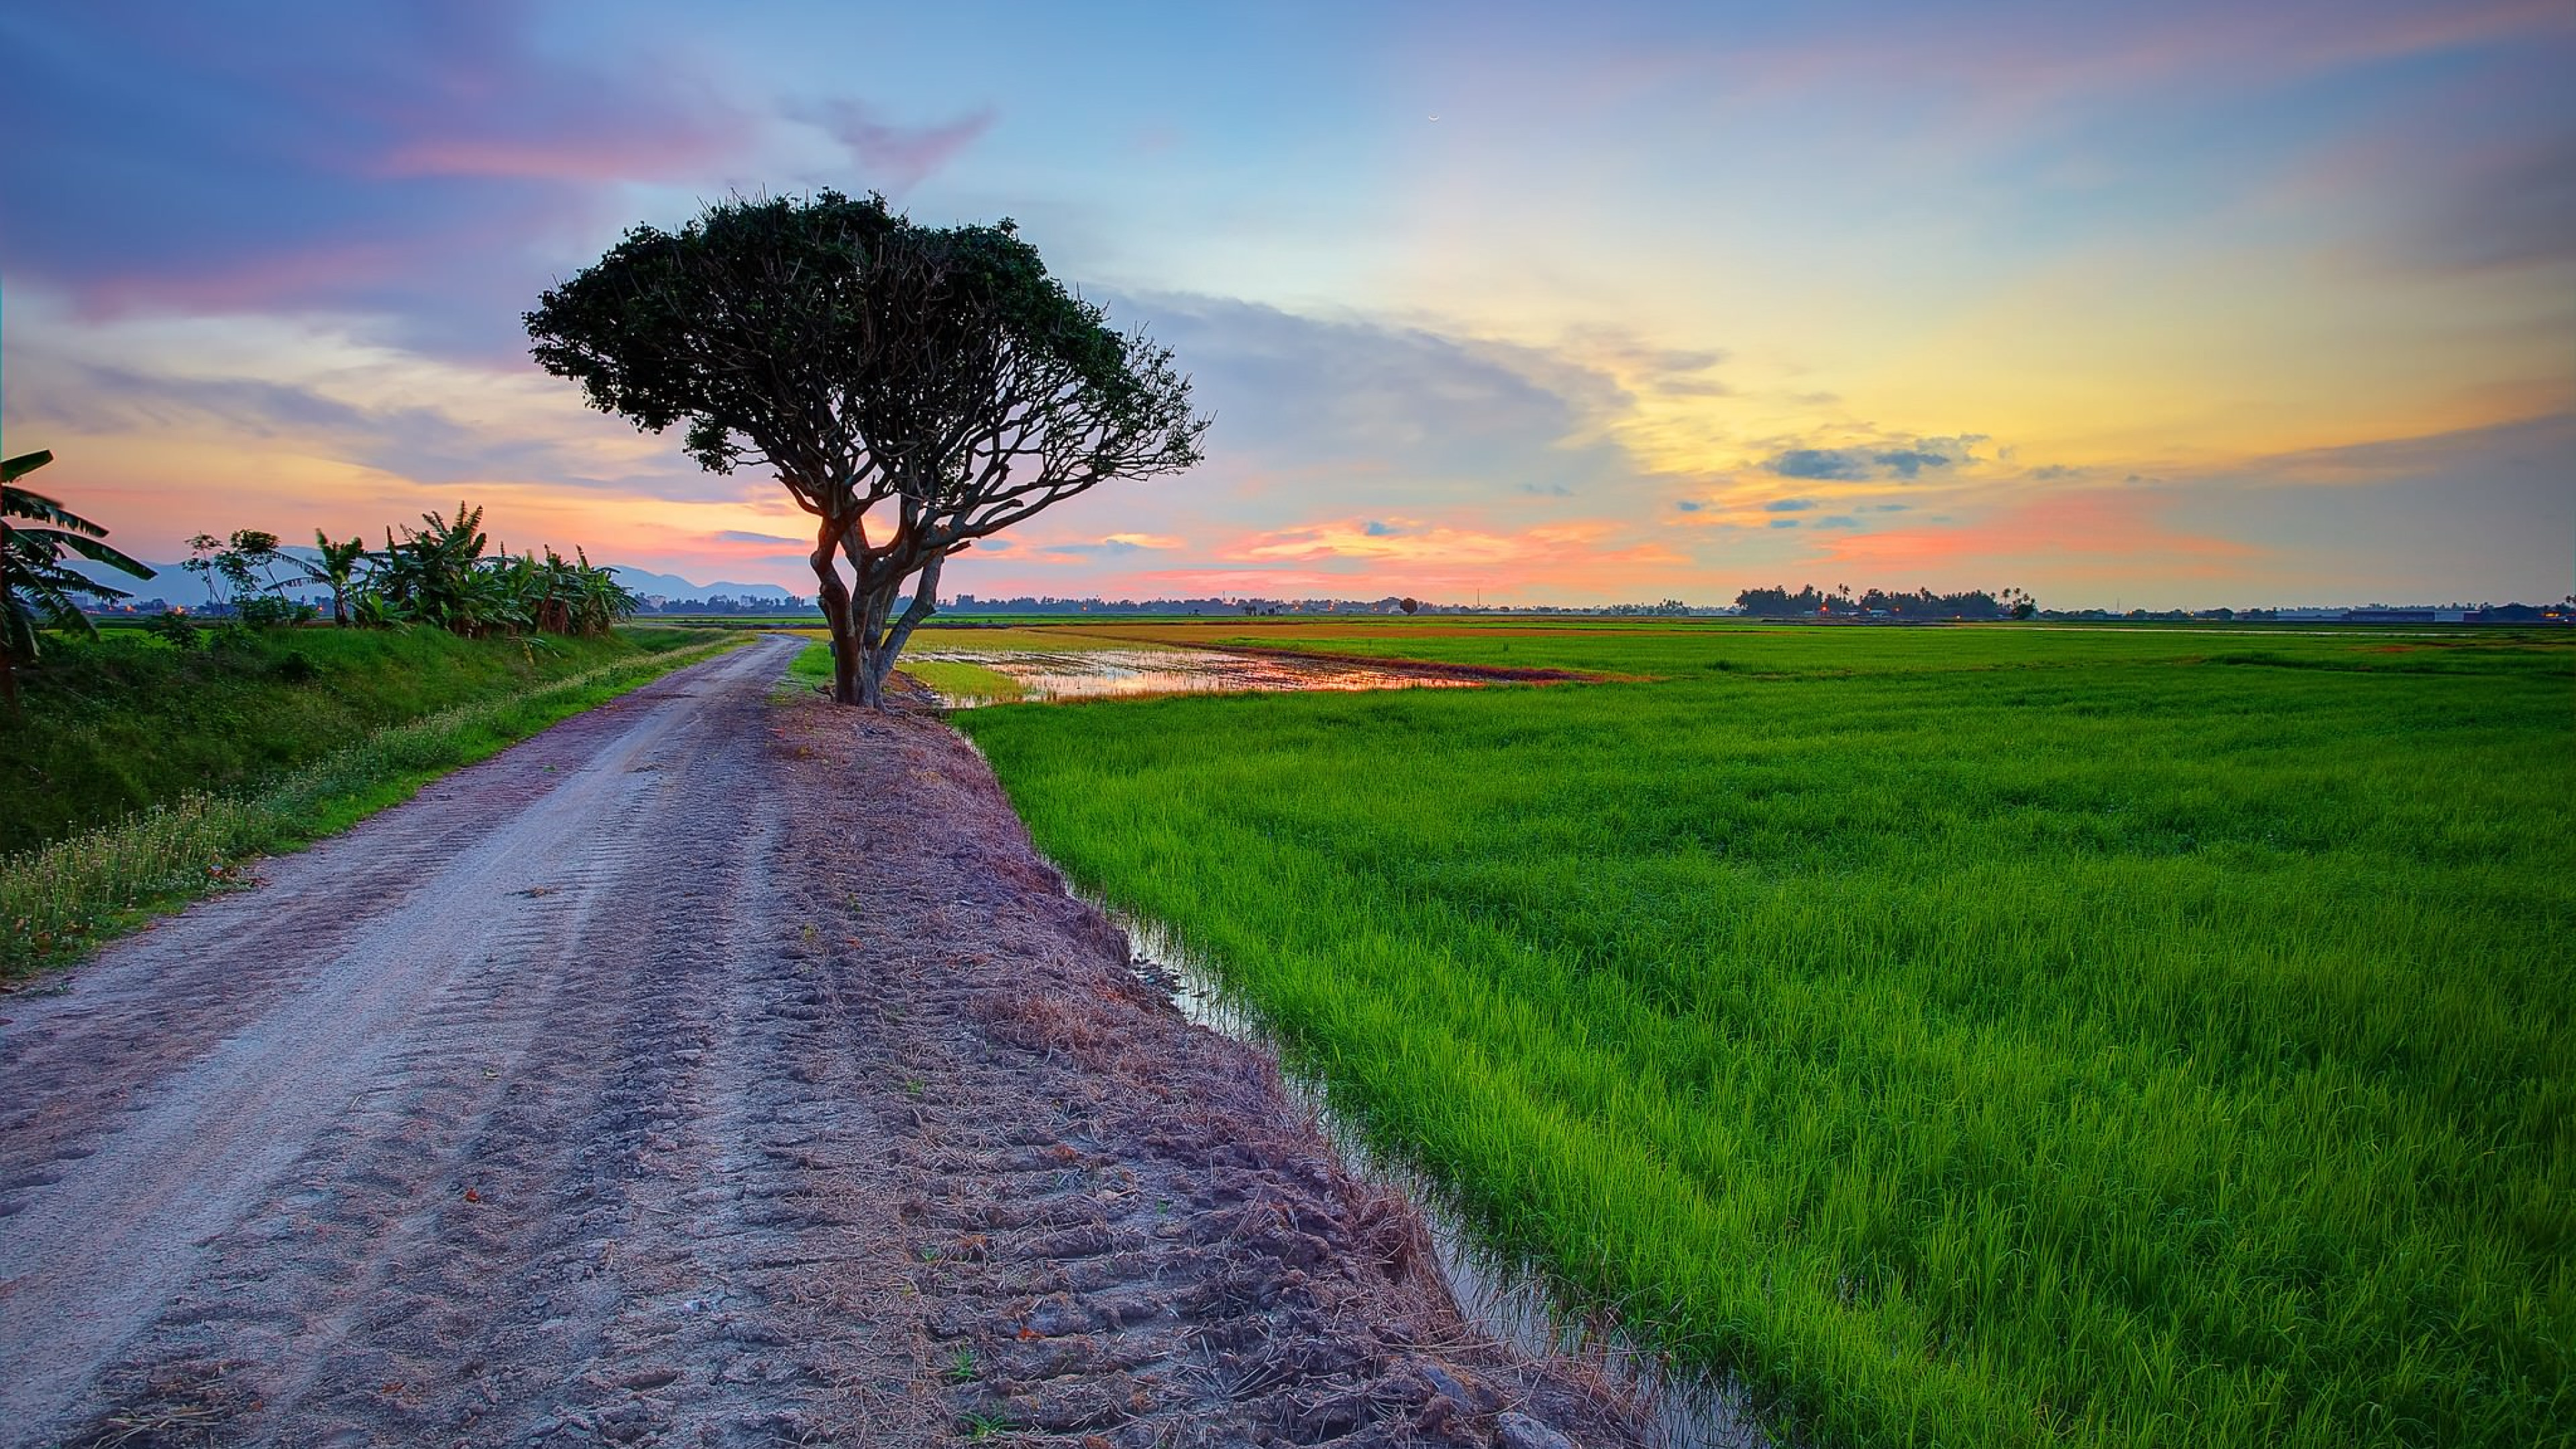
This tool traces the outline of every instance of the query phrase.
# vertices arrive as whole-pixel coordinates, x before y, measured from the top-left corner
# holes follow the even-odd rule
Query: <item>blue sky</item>
[[[8,446],[55,449],[47,481],[151,557],[198,530],[352,531],[471,497],[513,545],[548,541],[660,570],[806,586],[798,520],[774,483],[698,474],[670,439],[636,436],[527,363],[516,315],[636,221],[671,225],[731,191],[881,190],[926,222],[1017,218],[1056,271],[1174,347],[1216,419],[1207,466],[1185,477],[1099,491],[960,559],[947,586],[966,591],[1726,600],[1746,585],[2022,586],[2062,605],[2558,598],[2576,560],[2576,11],[2563,4],[2022,6],[1133,6],[75,5],[34,2],[0,15],[13,84],[0,98],[0,248]]]

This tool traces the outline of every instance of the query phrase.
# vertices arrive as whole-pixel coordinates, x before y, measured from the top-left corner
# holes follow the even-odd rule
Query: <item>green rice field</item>
[[[1540,1262],[1575,1303],[1608,1306],[1675,1358],[1732,1372],[1799,1433],[1844,1445],[2568,1445],[2576,1426],[2576,649],[2556,637],[1986,628],[1239,623],[1122,629],[1121,636],[1591,670],[1619,683],[1370,694],[1208,696],[961,712],[1045,850],[1091,892],[1166,924],[1272,1027],[1375,1144],[1426,1170],[1494,1248]]]

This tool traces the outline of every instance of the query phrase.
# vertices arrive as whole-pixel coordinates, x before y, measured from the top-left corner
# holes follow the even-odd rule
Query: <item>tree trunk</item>
[[[843,583],[834,560],[849,537],[828,518],[819,523],[816,549],[810,557],[820,585],[820,603],[831,638],[834,667],[833,702],[884,710],[887,685],[903,648],[918,625],[936,612],[936,588],[945,553],[934,553],[919,566],[905,563],[909,548],[871,556],[861,548],[848,546],[855,585]],[[909,604],[899,618],[894,617],[894,598],[918,568]]]
[[[853,615],[851,592],[840,578],[834,562],[840,531],[828,516],[818,524],[818,541],[810,560],[818,578],[820,606],[825,617],[834,666],[831,697],[836,704],[860,704],[859,675],[859,626]]]
[[[936,612],[936,589],[945,553],[935,553],[922,567],[913,581],[911,600],[903,615],[884,632],[876,658],[871,661],[876,677],[877,691],[881,698],[884,685],[908,640],[918,625]],[[889,610],[893,591],[902,585],[898,578],[887,588]]]
[[[880,561],[872,577],[862,578],[858,587],[860,636],[860,647],[856,654],[860,702],[882,711],[885,701],[884,689],[893,661],[893,651],[887,648],[888,622],[895,590],[901,586],[902,572],[889,563]]]
[[[860,683],[863,673],[860,663],[859,643],[856,630],[850,626],[845,606],[841,627],[833,641],[834,682],[831,697],[836,704],[853,705],[864,703]]]

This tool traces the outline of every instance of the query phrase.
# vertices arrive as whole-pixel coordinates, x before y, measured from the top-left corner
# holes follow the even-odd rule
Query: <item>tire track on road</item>
[[[265,888],[209,903],[105,954],[56,997],[14,1000],[0,1039],[0,1179],[9,1213],[0,1236],[0,1437],[42,1443],[128,1342],[151,1338],[123,1369],[127,1391],[170,1363],[217,1366],[275,1413],[303,1410],[308,1392],[419,1382],[400,1351],[379,1346],[438,1301],[399,1281],[430,1244],[473,1239],[474,1173],[588,1095],[620,1006],[629,1023],[660,1014],[636,996],[662,962],[635,958],[635,895],[659,893],[667,866],[741,878],[757,859],[762,700],[788,649],[765,643],[682,672],[540,735],[307,853],[267,862]],[[596,1121],[580,1120],[555,1146],[596,1145]]]

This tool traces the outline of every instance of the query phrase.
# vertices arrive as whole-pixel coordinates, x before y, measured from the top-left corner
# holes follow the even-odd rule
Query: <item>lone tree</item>
[[[1110,327],[1104,311],[1058,284],[1012,223],[932,229],[889,212],[881,195],[857,200],[826,190],[811,198],[737,199],[714,205],[676,234],[639,226],[594,265],[545,293],[525,321],[540,366],[581,383],[591,405],[654,432],[685,422],[688,453],[719,474],[745,464],[769,468],[816,524],[812,562],[833,646],[835,701],[882,707],[886,681],[912,630],[935,611],[940,566],[950,554],[1102,482],[1172,473],[1197,464],[1205,428],[1167,349]]]

